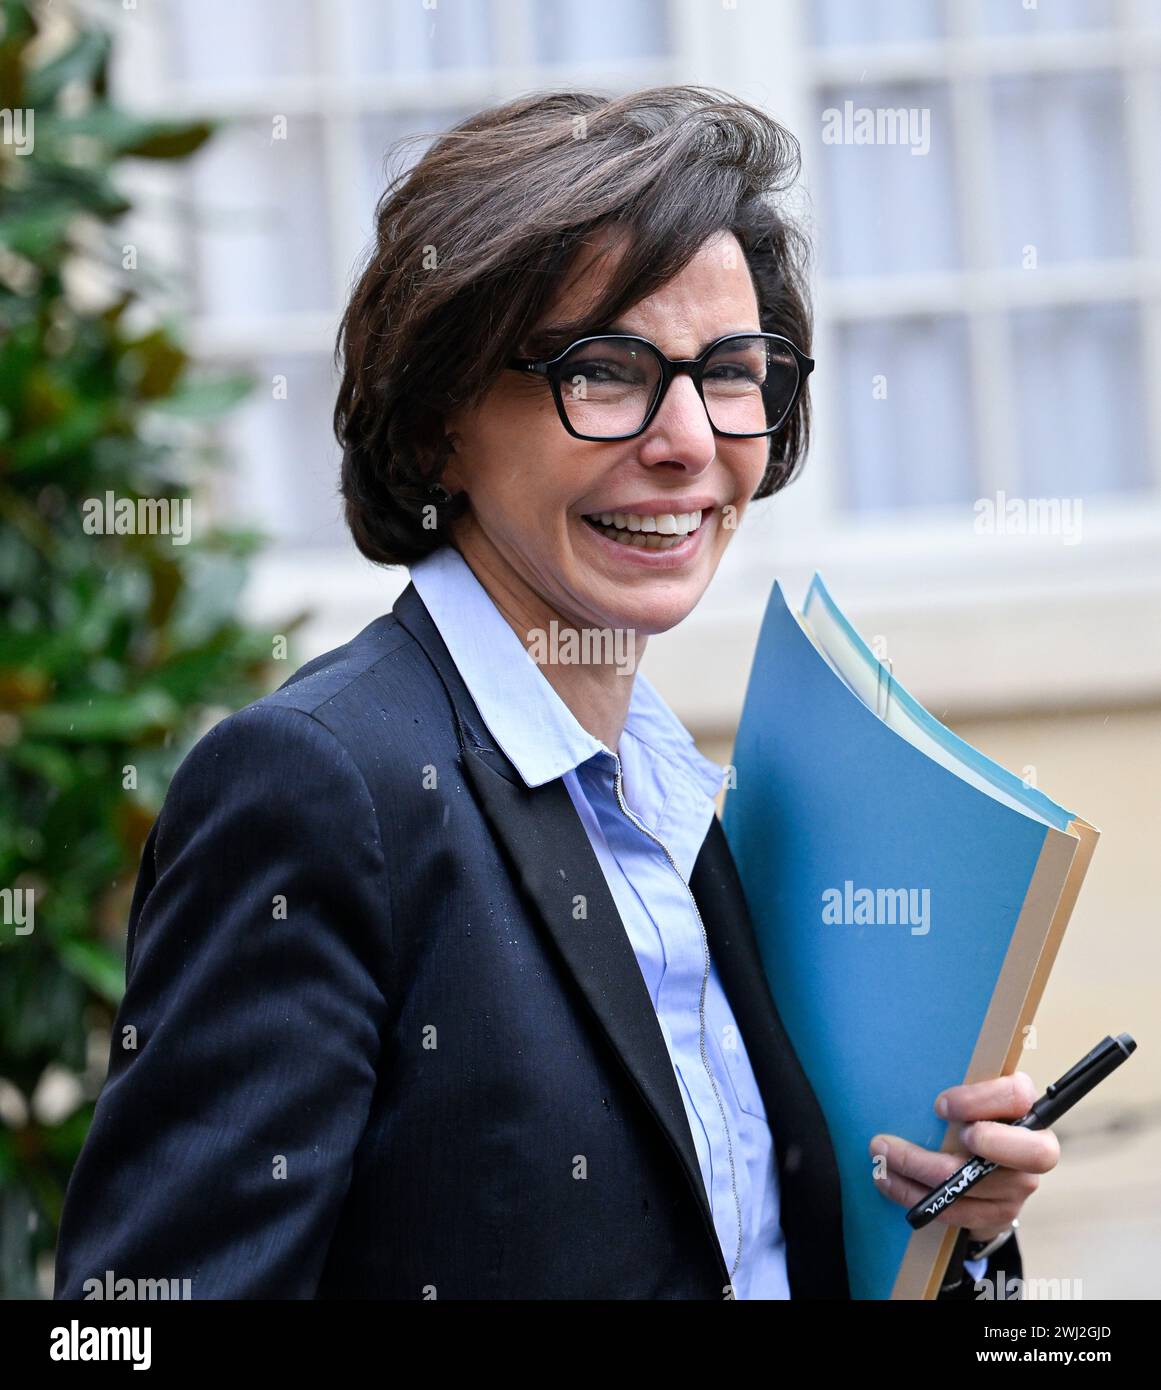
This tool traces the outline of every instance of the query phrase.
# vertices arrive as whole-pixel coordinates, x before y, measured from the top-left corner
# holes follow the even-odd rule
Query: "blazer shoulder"
[[[441,679],[421,643],[391,612],[375,620],[349,641],[306,662],[263,700],[269,703],[296,707],[324,719],[328,711],[337,708],[358,709],[376,702],[381,706],[385,695],[401,701],[429,702],[437,691],[452,714]]]
[[[393,772],[410,779],[416,765],[449,756],[458,745],[453,710],[441,680],[418,640],[390,613],[372,622],[351,640],[308,661],[271,692],[225,716],[194,742],[174,777],[175,787],[194,772],[220,767],[213,779],[257,778],[261,782],[277,768],[291,781],[317,781],[318,768],[328,766],[335,776],[357,775],[375,801],[375,790],[391,786]]]
[[[424,656],[415,637],[389,612],[375,620],[347,642],[313,658],[297,669],[278,688],[253,703],[299,709],[313,715],[332,702],[355,704],[368,697],[364,678],[388,670],[420,672],[419,660]]]

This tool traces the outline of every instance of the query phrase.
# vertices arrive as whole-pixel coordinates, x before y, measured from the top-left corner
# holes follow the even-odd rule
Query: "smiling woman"
[[[347,519],[359,549],[375,563],[409,565],[411,580],[390,613],[214,728],[182,763],[145,850],[129,926],[128,978],[108,1080],[65,1201],[56,1295],[74,1298],[93,1276],[190,1278],[194,1297],[441,1298],[849,1298],[837,1170],[825,1120],[775,1009],[714,801],[724,778],[637,669],[647,639],[680,623],[699,602],[748,506],[789,482],[807,446],[810,316],[804,290],[807,243],[776,206],[798,170],[794,137],[757,109],[714,90],[670,86],[612,99],[586,93],[537,94],[478,114],[445,134],[380,200],[376,239],[339,328],[343,375],[335,412]],[[1051,1154],[1051,1137],[1026,1133],[1012,1172],[994,1174],[944,1216],[994,1249]],[[892,1139],[884,1163],[898,1196],[962,1162]],[[946,1099],[958,1119],[1000,1118],[1018,1102],[1008,1078],[1003,1092],[954,1087]],[[1021,1273],[1014,1238],[1003,1267]]]

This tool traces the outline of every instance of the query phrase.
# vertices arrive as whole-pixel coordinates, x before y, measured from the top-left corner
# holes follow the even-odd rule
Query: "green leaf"
[[[61,788],[70,788],[76,783],[78,773],[74,762],[64,751],[52,744],[34,742],[25,740],[6,750],[11,764],[39,777],[44,781]]]
[[[89,82],[94,79],[108,58],[111,46],[110,35],[101,31],[82,32],[70,47],[49,62],[27,73],[25,77],[25,99],[27,104],[34,107],[45,107],[54,101],[67,84],[77,82]]]
[[[204,120],[188,121],[164,120],[102,105],[78,115],[60,116],[51,113],[37,119],[37,138],[48,138],[56,148],[78,135],[94,140],[104,147],[107,155],[157,159],[183,158],[195,152],[210,137],[218,123]]]
[[[128,345],[121,361],[121,371],[134,388],[137,395],[144,400],[163,399],[172,394],[181,375],[187,369],[189,358],[165,331],[158,329]]]
[[[34,259],[51,248],[59,246],[65,241],[69,226],[77,211],[75,206],[62,198],[38,207],[16,212],[0,218],[0,244],[16,254]]]
[[[94,442],[107,428],[118,406],[116,402],[99,400],[80,403],[64,418],[38,429],[27,431],[10,449],[12,471],[16,473],[58,466],[69,457]]]
[[[113,219],[128,211],[131,206],[111,178],[106,164],[93,158],[91,152],[87,158],[81,159],[78,152],[54,147],[41,138],[41,122],[36,128],[37,139],[35,155],[23,161],[31,165],[28,175],[30,181],[28,190],[37,202],[66,202],[77,211],[105,220]]]
[[[149,402],[149,409],[175,417],[200,419],[214,417],[235,406],[249,395],[257,383],[257,378],[251,374],[236,374],[214,378],[202,378],[181,383],[168,396]]]
[[[58,948],[58,955],[64,965],[102,997],[115,1006],[119,1003],[124,991],[125,962],[120,956],[101,943],[89,940],[72,940],[61,943]]]
[[[184,158],[202,146],[216,128],[217,123],[203,121],[194,123],[176,124],[164,124],[154,121],[150,130],[142,132],[135,143],[122,146],[120,152],[126,156],[153,159],[173,159]]]
[[[131,741],[152,732],[164,730],[176,721],[180,713],[179,706],[165,691],[148,688],[129,696],[92,696],[83,700],[50,703],[27,709],[23,715],[24,728],[34,737],[54,737],[76,742]]]

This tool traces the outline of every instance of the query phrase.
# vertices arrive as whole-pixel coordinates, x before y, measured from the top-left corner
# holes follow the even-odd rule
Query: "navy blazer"
[[[86,1278],[189,1279],[193,1298],[724,1298],[729,1284],[677,1082],[639,967],[582,824],[560,779],[530,790],[491,738],[419,594],[410,583],[392,609],[347,644],[304,665],[280,689],[218,723],[182,762],[145,847],[129,920],[126,991],[114,1024],[109,1074],[65,1198],[57,1257],[56,1298],[83,1298]],[[791,1297],[849,1299],[837,1169],[824,1118],[771,1000],[728,843],[715,817],[690,878],[715,962],[744,1038],[775,1139]],[[1014,1238],[1002,1251],[1008,1275],[1020,1275]],[[586,895],[588,918],[574,919],[574,895]]]

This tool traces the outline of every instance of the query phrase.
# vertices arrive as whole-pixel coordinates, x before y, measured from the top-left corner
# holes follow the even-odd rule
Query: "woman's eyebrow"
[[[696,359],[711,343],[727,337],[750,335],[763,331],[761,329],[750,327],[736,327],[724,329],[720,332],[716,333],[701,344],[693,355]],[[643,337],[648,336],[620,323],[614,323],[606,327],[592,330],[596,333],[623,333]]]
[[[567,336],[571,326],[566,323],[548,323],[532,330],[526,337],[527,355],[534,358],[554,355],[557,351],[561,350],[577,337],[588,335],[579,333],[572,337]]]
[[[569,323],[547,323],[534,330],[527,339],[529,356],[536,357],[554,355],[569,345],[564,339],[573,331]],[[626,334],[639,337],[646,336],[619,321],[602,325],[595,325],[575,334],[574,342],[577,338],[599,336],[609,334]],[[749,335],[763,330],[747,326],[725,329],[701,344],[694,356],[699,355],[710,343],[726,337]]]

